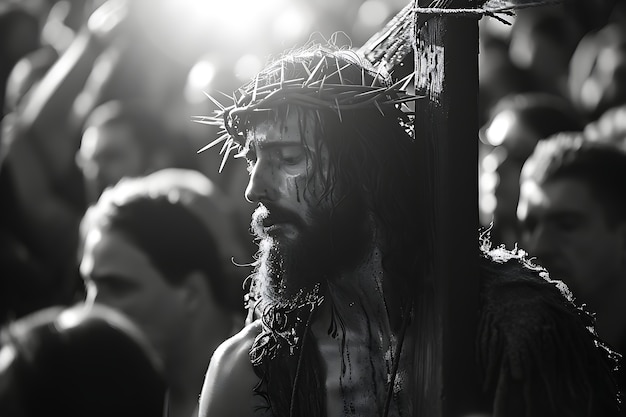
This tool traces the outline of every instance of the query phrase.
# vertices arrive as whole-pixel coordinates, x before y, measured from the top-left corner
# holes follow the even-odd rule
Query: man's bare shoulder
[[[211,359],[200,396],[199,417],[205,417],[250,416],[254,415],[254,411],[260,404],[253,391],[259,380],[254,371],[250,361],[249,352],[255,338],[261,330],[260,322],[256,321],[248,325],[238,333],[225,341],[216,349]]]
[[[216,363],[236,361],[237,362],[243,359],[249,363],[249,351],[254,340],[261,330],[261,324],[259,320],[257,320],[245,326],[241,331],[224,341],[215,351],[211,360],[211,363],[216,362]]]

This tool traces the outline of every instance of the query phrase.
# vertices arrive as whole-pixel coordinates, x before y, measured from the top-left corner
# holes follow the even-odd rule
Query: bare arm
[[[249,351],[254,339],[260,330],[260,322],[254,322],[244,328],[241,332],[224,342],[215,352],[210,362],[200,397],[199,410],[199,417],[238,417],[270,415],[256,409],[264,405],[262,399],[253,392],[254,388],[259,380],[253,370],[249,356]]]

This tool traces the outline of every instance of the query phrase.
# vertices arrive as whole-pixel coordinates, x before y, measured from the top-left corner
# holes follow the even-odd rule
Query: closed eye
[[[298,164],[304,160],[305,155],[304,151],[301,146],[290,146],[281,148],[280,156],[281,162],[292,165]]]
[[[93,281],[99,293],[100,292],[106,291],[112,295],[122,296],[120,295],[131,293],[139,289],[139,284],[121,276],[113,275],[102,276],[94,277]]]

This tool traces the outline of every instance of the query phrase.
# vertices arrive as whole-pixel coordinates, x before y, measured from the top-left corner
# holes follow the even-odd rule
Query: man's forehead
[[[535,212],[562,211],[576,211],[583,210],[595,201],[590,188],[585,182],[572,178],[560,178],[548,181],[541,184],[531,180],[524,181],[521,185],[520,192],[520,203],[518,207],[518,213],[522,219],[531,210]]]
[[[102,276],[123,276],[132,279],[132,277],[142,278],[149,277],[150,272],[154,269],[147,255],[134,244],[122,233],[104,228],[94,228],[88,232],[85,241],[83,256],[79,268],[81,275],[92,280]]]
[[[304,143],[312,144],[314,129],[316,121],[306,113],[294,110],[287,113],[285,117],[271,117],[257,122],[250,125],[246,132],[246,143],[261,148],[268,145],[278,145],[283,144],[287,145]]]

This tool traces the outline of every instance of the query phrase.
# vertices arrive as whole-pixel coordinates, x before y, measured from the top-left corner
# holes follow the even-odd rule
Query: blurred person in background
[[[77,163],[82,172],[85,181],[87,203],[93,205],[105,188],[114,185],[122,178],[143,176],[164,168],[199,169],[198,158],[187,137],[166,124],[158,109],[153,108],[146,102],[114,100],[100,105],[90,114],[84,126],[80,147],[77,153]]]
[[[585,140],[582,134],[556,134],[539,143],[522,169],[518,215],[521,225],[523,246],[538,263],[545,267],[553,278],[564,281],[578,301],[585,304],[595,315],[597,332],[611,347],[622,354],[626,354],[626,152],[609,143]],[[623,360],[619,375],[622,391],[626,388],[625,369]]]
[[[568,79],[569,97],[577,110],[588,122],[594,121],[610,108],[626,104],[626,16],[616,21],[612,21],[597,31],[589,32],[579,43],[571,59]]]
[[[0,334],[0,415],[8,417],[34,417],[39,416],[90,417],[163,417],[166,387],[161,377],[161,364],[142,333],[136,326],[120,313],[102,306],[79,305],[71,308],[51,307],[31,313],[2,327]]]
[[[0,324],[12,317],[22,315],[46,304],[52,284],[47,270],[29,249],[19,221],[19,208],[15,205],[10,174],[3,163],[10,140],[10,127],[15,117],[14,112],[19,93],[13,75],[20,72],[16,67],[31,53],[39,48],[41,27],[37,12],[21,2],[7,1],[0,3],[0,121],[2,125],[0,129],[0,211],[3,215],[0,219]],[[13,275],[20,278],[14,280]]]
[[[82,223],[83,248],[80,269],[87,290],[86,301],[104,304],[123,312],[143,331],[163,364],[164,378],[168,387],[167,406],[169,417],[189,417],[197,414],[198,398],[209,359],[213,351],[220,343],[243,327],[245,312],[243,305],[243,283],[247,269],[235,266],[233,262],[251,261],[251,254],[246,254],[239,243],[229,200],[202,174],[193,170],[166,169],[141,178],[127,178],[104,191],[97,203],[89,208]]]
[[[569,9],[571,1],[560,4],[545,5],[518,10],[511,31],[509,49],[509,56],[512,63],[528,77],[528,91],[544,92],[567,98],[567,84],[570,59],[578,43],[585,33],[585,28],[578,20],[574,19]]]
[[[82,172],[76,164],[76,154],[80,147],[82,128],[91,111],[101,104],[115,98],[122,99],[144,100],[161,113],[173,91],[179,91],[184,74],[179,65],[161,49],[146,38],[140,27],[130,21],[137,12],[138,2],[111,0],[105,2],[92,13],[87,4],[83,5],[88,16],[79,24],[74,37],[43,77],[28,90],[11,118],[3,120],[2,172],[3,199],[12,215],[9,222],[19,244],[3,269],[3,287],[7,289],[4,297],[11,300],[4,307],[4,316],[18,316],[38,307],[55,304],[67,304],[75,301],[78,280],[76,261],[79,222],[88,204]],[[19,284],[29,281],[30,290]]]
[[[489,113],[499,100],[506,96],[530,90],[528,75],[521,69],[514,65],[509,56],[509,48],[511,33],[511,26],[507,26],[494,19],[480,19],[479,24],[479,82],[479,95],[478,99],[479,111],[479,125],[486,123],[489,117]]]
[[[29,1],[21,1],[21,7],[30,13],[37,20],[37,30],[36,34],[37,46],[26,54],[16,63],[12,69],[7,82],[7,92],[5,102],[8,111],[17,110],[24,99],[50,68],[68,48],[75,38],[89,15],[102,1],[64,0],[43,0]]]
[[[508,95],[502,98],[493,108],[489,120],[480,128],[481,150],[479,191],[480,195],[479,204],[482,224],[486,226],[493,222],[491,235],[494,242],[504,244],[508,247],[514,246],[519,240],[518,222],[516,212],[519,195],[519,175],[526,158],[531,154],[537,142],[555,133],[566,131],[581,131],[584,127],[570,103],[562,97],[547,93],[530,92]]]

